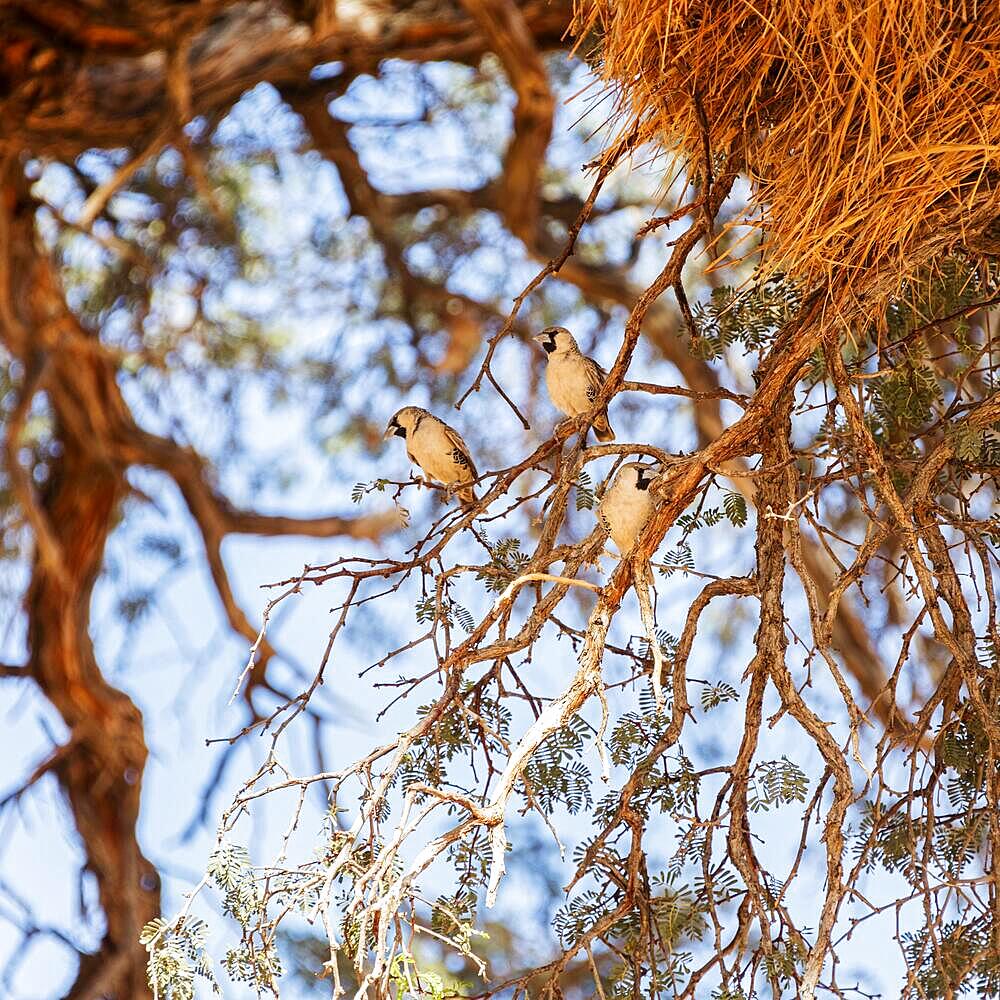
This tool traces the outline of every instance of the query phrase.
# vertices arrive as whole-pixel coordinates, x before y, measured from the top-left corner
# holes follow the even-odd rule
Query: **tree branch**
[[[213,488],[208,479],[204,459],[192,450],[183,448],[171,441],[145,432],[136,427],[131,434],[133,444],[132,461],[154,466],[167,473],[177,485],[201,534],[212,579],[231,628],[259,652],[259,658],[250,673],[250,680],[244,690],[244,698],[252,708],[252,693],[258,686],[270,687],[266,679],[266,666],[276,651],[266,637],[261,638],[236,600],[222,553],[222,543],[228,534],[293,535],[324,538],[342,536],[358,539],[376,540],[401,526],[401,518],[396,510],[353,518],[338,516],[303,518],[264,514],[235,508]]]
[[[491,49],[499,56],[509,83],[518,98],[514,111],[513,134],[504,158],[502,172],[497,184],[497,204],[508,229],[528,246],[535,244],[539,210],[539,186],[551,133],[555,103],[548,79],[548,75],[531,31],[520,8],[511,0],[461,0],[481,29]]]
[[[0,102],[0,145],[68,159],[93,146],[128,146],[147,141],[150,133],[177,110],[170,92],[168,55],[181,32],[190,36],[187,96],[192,116],[226,108],[257,83],[267,82],[277,87],[300,84],[318,64],[341,63],[345,77],[374,72],[384,59],[443,60],[474,64],[492,45],[475,20],[463,15],[425,17],[393,10],[372,24],[373,8],[339,9],[337,31],[313,33],[307,25],[293,20],[278,4],[236,0],[215,0],[207,4],[190,5],[179,22],[176,5],[150,7],[141,34],[133,30],[134,11],[121,6],[102,25],[96,15],[75,10],[72,33],[78,38],[94,32],[84,49],[100,58],[79,60],[75,42],[67,45],[64,57],[59,36],[53,39],[56,56],[43,75],[24,71]],[[572,13],[568,0],[533,1],[518,8],[528,31],[541,48],[562,48],[564,32]],[[32,4],[30,15],[18,10],[5,26],[8,45],[21,37],[33,41],[37,30],[30,17],[42,8]],[[329,88],[329,81],[315,81],[317,93]]]
[[[108,435],[119,414],[113,368],[103,354],[92,350],[68,310],[50,260],[38,250],[34,228],[34,207],[19,163],[15,162],[0,180],[0,212],[5,213],[5,250],[19,279],[9,305],[17,323],[0,327],[4,344],[29,372],[41,346],[59,341],[59,350],[50,352],[45,377],[46,396],[55,418],[54,436],[59,446],[49,457],[49,475],[37,502],[51,533],[51,544],[61,555],[62,573],[38,549],[25,599],[30,673],[70,730],[72,749],[49,763],[66,794],[96,886],[105,921],[100,949],[82,957],[76,979],[66,996],[78,1000],[109,990],[132,997],[146,996],[143,949],[138,943],[139,930],[159,909],[159,884],[155,871],[143,855],[136,834],[143,770],[147,754],[141,714],[126,694],[107,683],[97,663],[89,631],[91,597],[119,501],[128,492],[121,465],[114,464]]]

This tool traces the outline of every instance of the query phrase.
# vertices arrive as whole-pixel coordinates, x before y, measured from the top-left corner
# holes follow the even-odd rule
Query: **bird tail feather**
[[[474,506],[478,500],[472,486],[461,489],[458,493],[458,496],[463,509],[468,509]]]
[[[593,424],[593,428],[598,441],[603,443],[607,443],[614,440],[615,434],[613,429],[610,425],[606,410],[596,418]]]

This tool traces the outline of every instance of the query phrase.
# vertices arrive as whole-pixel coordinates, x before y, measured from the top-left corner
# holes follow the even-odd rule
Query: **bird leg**
[[[600,559],[605,556],[617,561],[622,557],[612,552],[607,548],[606,543],[609,540],[606,534],[601,550],[596,553],[591,560],[590,558],[584,558],[583,566],[588,567],[592,566],[596,571],[601,572]]]
[[[556,424],[555,432],[571,434],[575,432],[579,433],[585,441],[588,429],[583,418],[584,414],[579,414],[575,416],[565,418]]]

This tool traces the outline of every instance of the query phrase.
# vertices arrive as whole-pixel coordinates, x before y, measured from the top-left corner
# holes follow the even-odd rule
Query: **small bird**
[[[463,507],[467,508],[476,502],[476,496],[471,485],[478,477],[468,446],[457,432],[443,421],[426,410],[416,406],[406,406],[397,411],[389,421],[384,436],[385,440],[395,435],[401,437],[406,441],[407,455],[412,463],[418,466],[435,481],[449,487],[459,485],[458,495]]]
[[[589,411],[608,376],[607,372],[594,360],[582,354],[574,337],[566,328],[554,326],[547,328],[533,338],[547,354],[546,383],[551,400],[560,411],[570,418]],[[608,419],[608,412],[606,407],[593,421],[593,428],[598,440],[602,442],[611,442],[615,435]]]
[[[598,517],[623,556],[631,550],[654,509],[655,503],[649,491],[650,484],[657,478],[658,470],[654,465],[633,461],[621,467],[611,485],[605,493],[598,508]]]
[[[656,466],[640,462],[633,462],[623,465],[602,499],[598,509],[598,517],[624,558],[633,549],[641,532],[654,510],[655,502],[648,489],[660,471]],[[639,606],[641,619],[653,662],[651,675],[654,699],[658,712],[663,711],[666,703],[663,691],[664,660],[660,640],[656,632],[655,619],[650,595],[655,587],[649,561],[643,560],[635,565],[632,582]]]

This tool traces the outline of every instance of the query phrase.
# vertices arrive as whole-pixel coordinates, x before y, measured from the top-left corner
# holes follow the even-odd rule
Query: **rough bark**
[[[138,844],[136,830],[147,751],[141,713],[128,696],[107,682],[98,666],[89,632],[91,596],[118,505],[127,488],[122,461],[104,446],[124,407],[109,363],[92,340],[74,327],[49,259],[36,250],[33,205],[17,178],[8,176],[3,195],[11,206],[8,261],[17,280],[9,299],[17,328],[5,330],[4,341],[28,371],[38,371],[54,415],[57,448],[34,514],[47,523],[56,553],[37,553],[25,602],[28,624],[29,670],[42,691],[59,712],[70,733],[68,750],[54,767],[68,799],[106,919],[105,937],[97,953],[83,957],[69,997],[145,996],[144,950],[137,941],[140,927],[159,912],[159,879]]]
[[[264,80],[278,86],[303,83],[315,65],[341,61],[347,76],[376,71],[380,62],[388,58],[474,62],[490,49],[489,37],[470,14],[445,2],[430,12],[360,3],[331,23],[319,5],[242,0],[186,0],[126,5],[108,2],[89,5],[84,12],[75,4],[19,1],[0,11],[0,148],[31,149],[34,154],[70,157],[93,146],[126,146],[144,142],[182,109],[183,119],[227,107],[248,89]],[[537,1],[512,6],[539,48],[561,47],[572,10],[568,0]]]
[[[68,0],[13,0],[0,8],[0,152],[5,158],[0,256],[0,317],[4,344],[25,368],[24,391],[44,390],[56,419],[57,450],[41,496],[20,476],[22,501],[38,547],[27,598],[30,673],[61,714],[70,732],[70,747],[56,765],[97,884],[108,927],[99,953],[84,958],[71,997],[145,995],[144,955],[137,942],[139,926],[158,912],[158,882],[135,837],[146,751],[141,715],[129,698],[106,682],[96,661],[89,633],[90,598],[132,463],[159,467],[174,479],[201,531],[214,582],[232,628],[252,640],[254,631],[232,594],[221,555],[221,540],[229,533],[374,536],[389,525],[338,518],[270,518],[232,508],[209,484],[200,457],[138,429],[119,391],[114,361],[76,321],[63,298],[52,263],[34,244],[34,206],[20,179],[23,156],[72,157],[91,146],[149,149],[190,116],[223,110],[249,88],[265,80],[292,97],[320,148],[340,168],[354,211],[369,217],[375,237],[393,250],[385,217],[429,203],[496,209],[532,253],[547,255],[538,216],[572,219],[579,205],[540,205],[538,178],[551,131],[552,99],[538,52],[561,45],[571,9],[568,0],[515,4],[488,0],[395,10],[355,3],[339,21],[323,0],[280,3],[275,0],[156,0],[140,5],[97,0],[83,7]],[[345,79],[376,69],[383,58],[474,62],[489,50],[497,50],[518,100],[502,179],[475,192],[429,192],[389,197],[372,190],[351,149],[346,127],[329,119],[323,98],[331,83],[309,79],[316,64],[341,61]],[[773,405],[794,383],[829,320],[815,303],[778,343],[751,410],[727,430],[715,403],[697,407],[697,422],[704,449],[696,460],[670,472],[671,498],[648,529],[643,554],[649,554],[711,470],[757,452]],[[690,388],[710,393],[718,387],[713,372],[684,349],[669,311],[651,308],[643,331],[676,364]],[[841,605],[832,636],[871,698],[882,686],[882,674],[863,626]],[[571,262],[560,274],[594,296],[633,305],[637,297],[620,272],[604,272]],[[914,254],[924,260],[961,235],[963,219],[950,232],[929,236]],[[997,205],[984,194],[965,211],[980,226],[996,216]],[[620,575],[609,590],[608,605],[615,608],[628,579]],[[817,562],[810,570],[824,593],[830,572]],[[267,646],[251,684],[264,683]],[[11,434],[8,462],[16,461],[17,439]]]
[[[107,683],[96,660],[89,632],[90,601],[120,502],[127,490],[126,469],[134,463],[158,466],[175,479],[199,528],[220,600],[233,629],[252,640],[255,632],[233,596],[221,555],[221,541],[229,532],[375,537],[394,527],[383,518],[281,518],[233,509],[211,486],[201,457],[138,429],[118,388],[114,361],[68,310],[51,260],[36,244],[33,203],[22,177],[25,156],[72,157],[90,147],[128,146],[153,152],[178,124],[197,114],[226,108],[249,88],[262,81],[302,85],[316,64],[340,59],[348,77],[375,70],[384,57],[478,61],[500,28],[446,3],[429,15],[358,5],[350,19],[330,20],[330,4],[220,1],[125,5],[99,2],[82,7],[60,0],[40,4],[15,1],[0,8],[0,154],[4,168],[0,265],[0,314],[3,343],[25,371],[17,417],[8,429],[6,458],[37,547],[25,604],[28,623],[28,669],[71,733],[53,768],[65,790],[107,923],[100,951],[83,958],[70,997],[146,996],[144,951],[137,941],[140,927],[160,911],[157,873],[142,854],[136,831],[146,753],[141,713],[126,694]],[[493,15],[516,21],[535,70],[532,90],[549,101],[533,111],[528,154],[510,153],[526,170],[537,171],[551,123],[551,97],[532,37],[542,48],[560,44],[570,5],[529,3],[520,8],[500,5]],[[36,391],[44,391],[55,421],[53,458],[40,496],[18,460],[20,430]],[[265,643],[246,698],[267,681],[263,671],[272,650]],[[538,142],[534,119],[544,119],[545,137]],[[92,216],[102,210],[106,196],[92,206]]]

